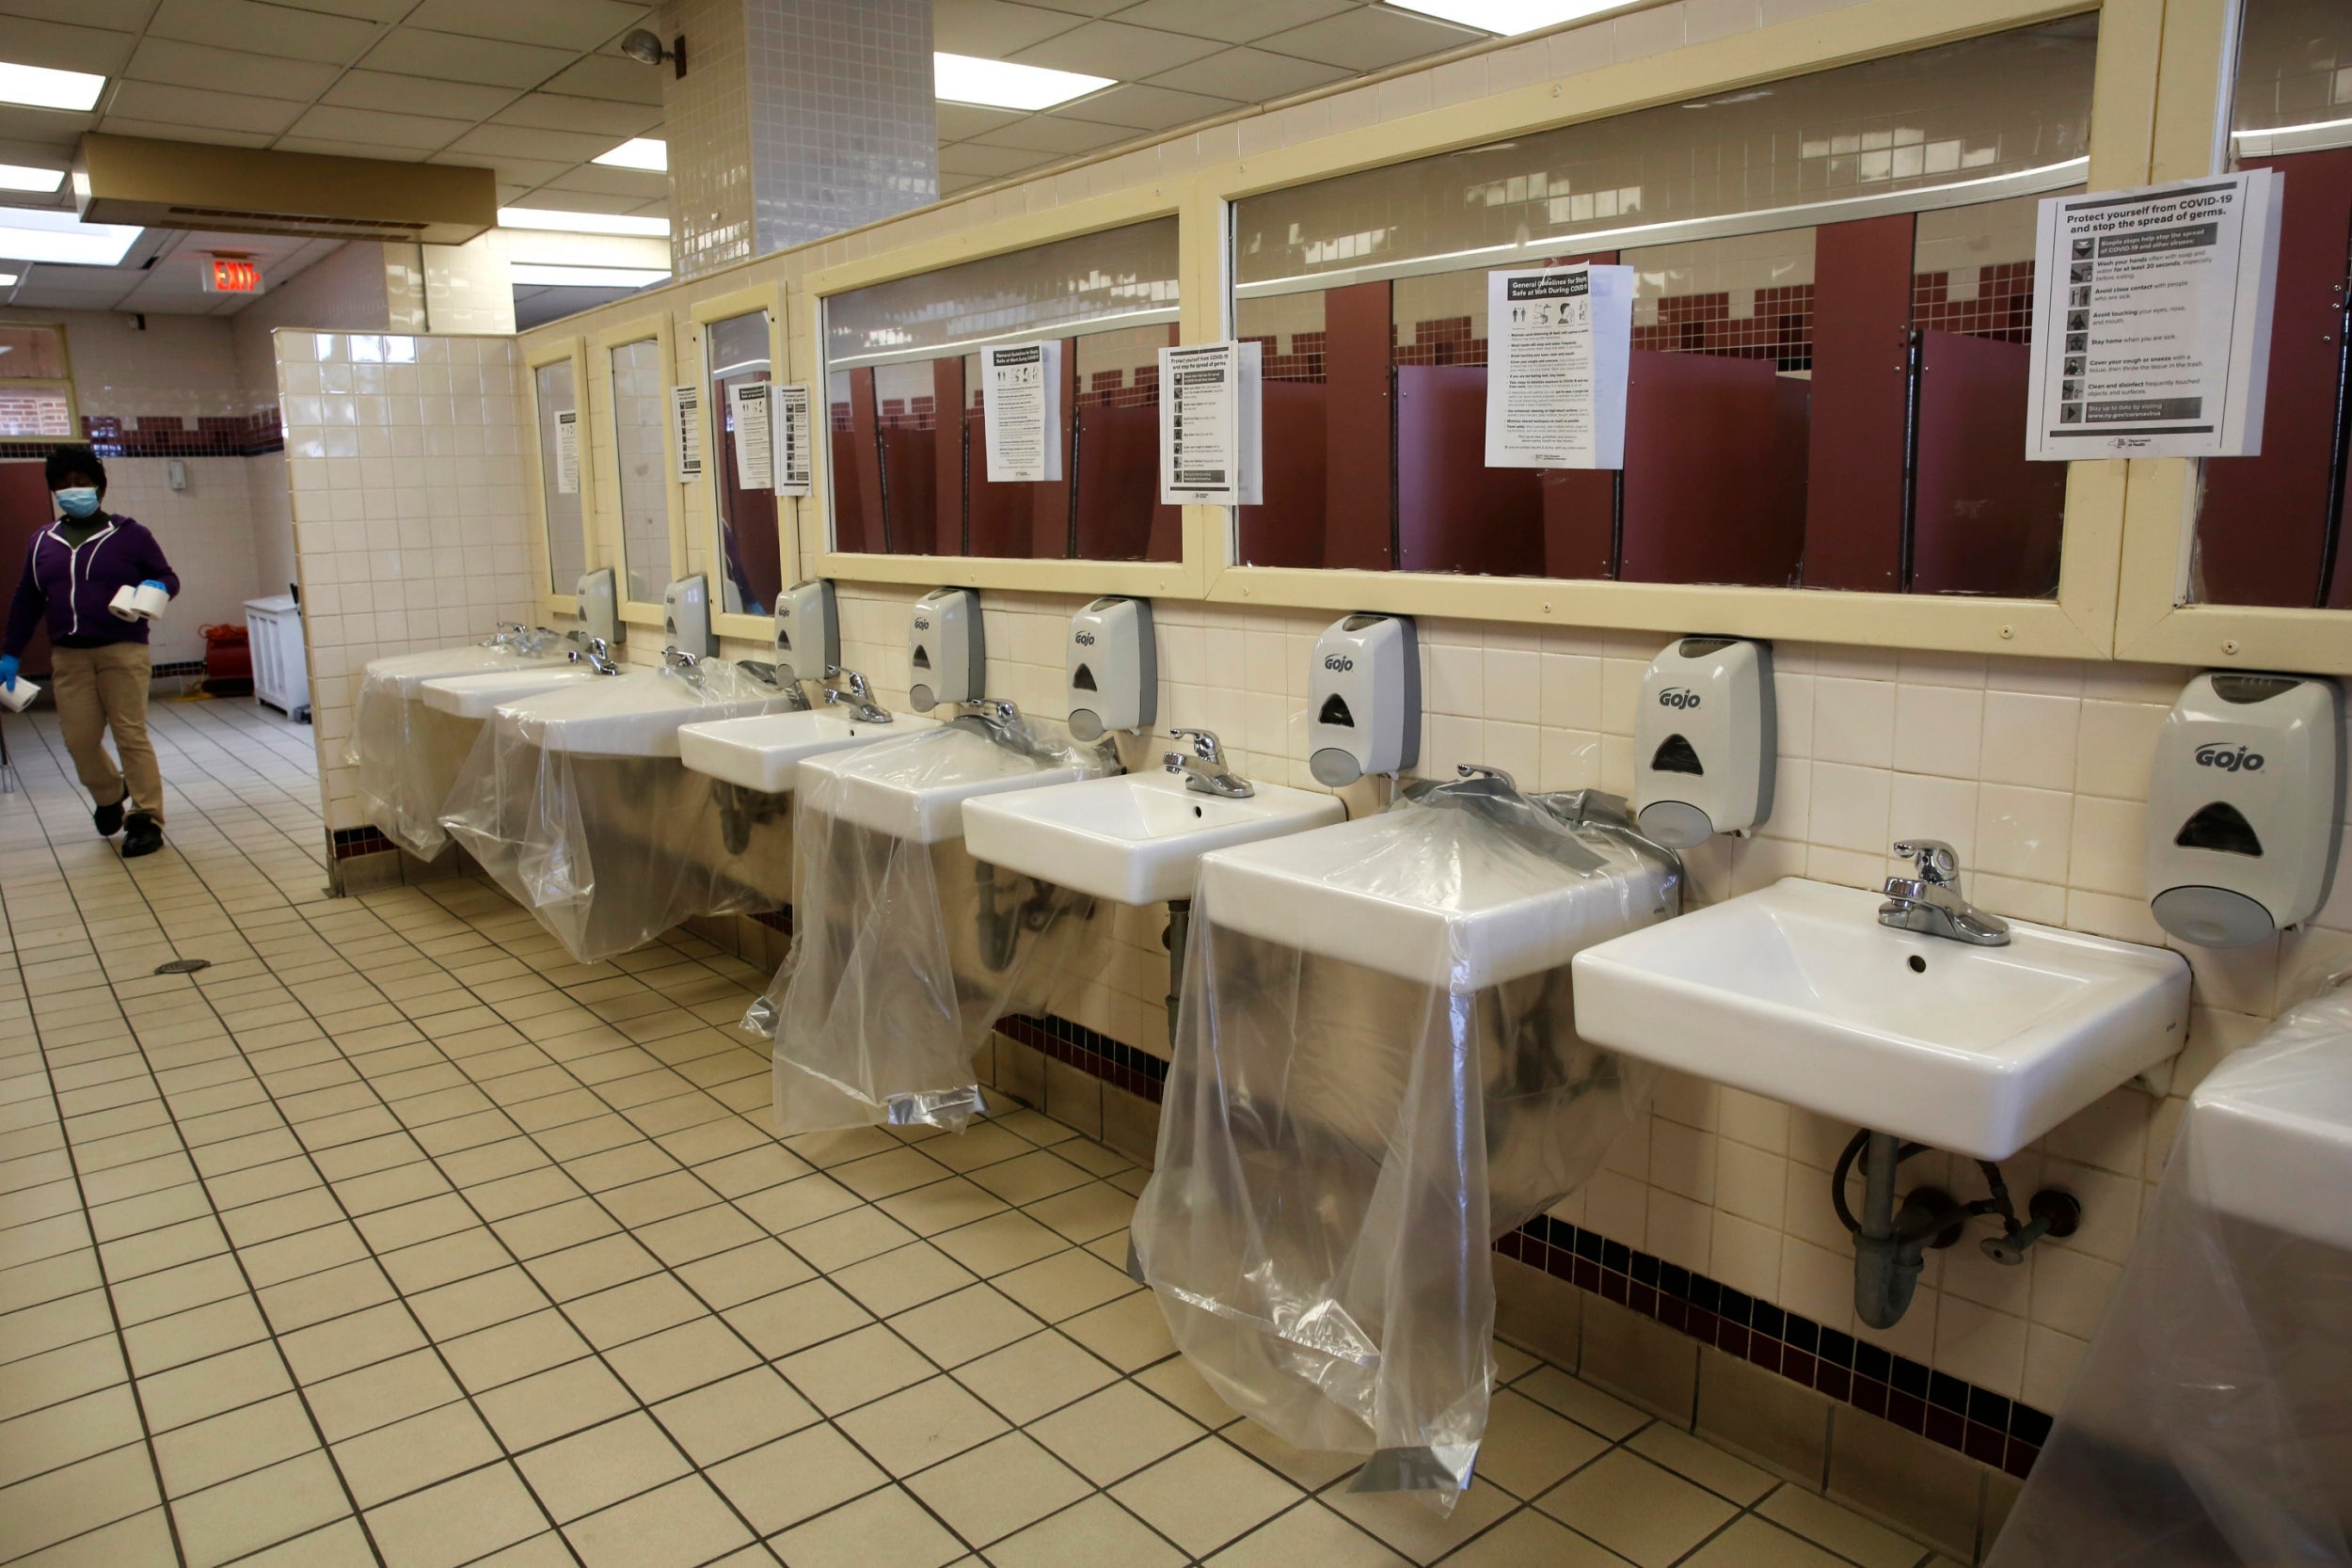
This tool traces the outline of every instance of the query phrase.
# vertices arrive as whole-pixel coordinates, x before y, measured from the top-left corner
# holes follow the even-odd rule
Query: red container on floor
[[[206,641],[206,690],[215,695],[240,695],[252,690],[252,670],[247,630],[245,626],[223,624],[199,627]]]

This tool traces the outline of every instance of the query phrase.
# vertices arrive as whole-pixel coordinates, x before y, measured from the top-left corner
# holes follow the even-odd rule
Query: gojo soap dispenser
[[[666,646],[700,658],[716,655],[719,643],[711,626],[707,578],[699,573],[672,581],[664,591],[664,627]]]
[[[780,682],[786,685],[823,679],[838,667],[840,659],[837,601],[833,580],[820,578],[797,583],[779,594],[773,616],[773,659]]]
[[[981,609],[977,594],[968,588],[942,588],[924,594],[913,607],[910,633],[910,701],[913,708],[923,713],[942,704],[950,705],[980,698],[985,675],[985,651]]]
[[[1668,847],[1689,848],[1720,832],[1743,836],[1769,818],[1772,810],[1777,738],[1771,648],[1767,642],[1717,637],[1684,637],[1662,651],[1645,670],[1635,722],[1635,805],[1642,832]]]
[[[1158,677],[1152,606],[1148,598],[1101,597],[1085,606],[1071,621],[1066,650],[1068,721],[1072,734],[1080,741],[1092,742],[1111,731],[1148,729],[1155,724]]]
[[[1421,724],[1421,673],[1415,624],[1410,617],[1360,613],[1348,616],[1325,631],[1314,647],[1310,676],[1310,769],[1314,779],[1329,787],[1342,787],[1366,775],[1400,772],[1417,764]]]
[[[2168,932],[2196,945],[2223,948],[2251,945],[2311,918],[2326,898],[2338,847],[2343,762],[2339,733],[2340,693],[2332,681],[2313,676],[2219,672],[2201,673],[2188,683],[2160,729],[2152,768],[2147,814],[2146,886],[2155,919]]]

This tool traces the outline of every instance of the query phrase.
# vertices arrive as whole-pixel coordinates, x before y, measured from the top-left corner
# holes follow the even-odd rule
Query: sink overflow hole
[[[1198,818],[1201,817],[1203,814],[1201,808],[1196,805],[1192,809],[1194,816]]]
[[[1922,956],[1913,955],[1907,960],[1909,968],[1915,974],[1924,974],[1927,968],[1927,961]]]

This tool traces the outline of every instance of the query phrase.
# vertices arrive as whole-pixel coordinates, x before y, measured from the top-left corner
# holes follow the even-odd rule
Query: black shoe
[[[161,828],[148,813],[135,812],[129,815],[125,824],[126,830],[120,852],[123,858],[135,858],[154,852],[162,847],[164,841]]]
[[[97,832],[103,837],[111,837],[122,828],[124,817],[124,806],[121,799],[113,803],[97,807],[92,815]]]

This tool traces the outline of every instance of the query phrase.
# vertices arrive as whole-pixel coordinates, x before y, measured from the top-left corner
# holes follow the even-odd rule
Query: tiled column
[[[685,39],[687,69],[682,78],[665,67],[664,107],[670,167],[674,272],[682,278],[883,218],[936,199],[938,188],[930,0],[670,0],[660,14],[663,41]]]

